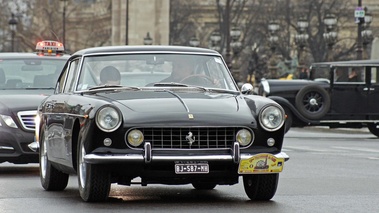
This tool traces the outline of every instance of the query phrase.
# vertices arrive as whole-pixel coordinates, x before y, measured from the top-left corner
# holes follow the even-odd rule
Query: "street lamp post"
[[[14,46],[15,34],[18,22],[15,18],[15,16],[14,13],[11,14],[11,18],[8,23],[10,27],[12,35],[11,33],[11,51],[14,52],[15,50]]]
[[[365,13],[364,22],[364,27],[362,33],[361,31],[361,35],[363,40],[362,42],[363,46],[363,53],[362,55],[363,59],[367,59],[369,58],[368,56],[367,47],[373,40],[373,35],[371,29],[369,29],[370,25],[372,21],[372,17],[371,13],[367,12]]]
[[[336,43],[338,34],[335,30],[337,22],[337,19],[334,14],[328,13],[327,13],[323,20],[326,27],[326,33],[323,34],[324,39],[326,42],[328,47],[327,56],[327,61],[332,61],[334,60],[333,53],[333,45]]]
[[[276,48],[278,44],[279,36],[278,38],[277,32],[280,28],[279,22],[275,20],[271,20],[268,25],[269,35],[269,43],[271,51],[271,56],[268,62],[268,65],[269,73],[267,77],[270,78],[276,78],[278,77],[277,68],[276,49]]]
[[[152,45],[153,44],[153,40],[150,36],[149,32],[147,32],[147,34],[145,38],[143,40],[144,45]]]
[[[232,56],[236,56],[241,50],[242,45],[240,41],[241,34],[241,30],[237,27],[233,27],[227,35],[226,41],[230,41],[226,44],[227,47],[225,55],[225,62],[227,65],[230,70],[232,67]],[[221,34],[217,31],[215,31],[211,33],[210,37],[210,41],[209,48],[219,52],[221,51],[222,42],[222,38]],[[233,71],[233,75],[238,75],[237,71]],[[237,78],[240,76],[234,76]],[[233,52],[233,55],[230,53]]]
[[[62,31],[63,29],[62,36],[62,41],[63,45],[66,45],[65,39],[66,23],[66,5],[67,7],[66,2],[69,0],[59,0],[63,2],[63,7],[62,22],[63,22],[62,26],[63,24],[62,29],[63,27]]]
[[[305,17],[302,17],[298,20],[297,24],[298,30],[298,34],[295,35],[295,43],[297,44],[298,48],[298,60],[299,66],[298,66],[301,70],[305,64],[305,63],[303,59],[303,51],[307,43],[309,36],[307,33],[307,29],[309,25],[309,23]]]

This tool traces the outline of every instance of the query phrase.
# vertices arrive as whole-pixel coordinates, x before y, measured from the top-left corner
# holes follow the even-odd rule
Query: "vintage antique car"
[[[257,94],[268,97],[280,104],[286,110],[286,132],[292,127],[317,126],[324,126],[332,128],[362,128],[367,127],[371,133],[379,137],[379,128],[378,124],[379,120],[379,60],[357,60],[353,61],[325,62],[312,64],[310,71],[309,80],[298,80],[284,81],[268,79],[262,80]]]
[[[284,134],[284,110],[279,104],[267,98],[252,94],[252,86],[248,83],[239,90],[221,55],[215,51],[206,49],[176,46],[113,46],[111,47],[97,47],[81,50],[73,54],[66,64],[58,80],[54,94],[44,100],[38,109],[39,123],[36,133],[39,143],[30,145],[40,152],[40,172],[41,184],[45,190],[64,190],[68,182],[69,174],[77,174],[80,194],[84,201],[102,201],[108,198],[111,184],[116,183],[125,185],[138,184],[145,186],[149,184],[192,184],[194,188],[201,190],[210,190],[219,185],[236,185],[242,175],[247,196],[253,200],[269,200],[274,196],[277,188],[279,176],[285,161],[290,158],[282,150]]]
[[[58,76],[69,56],[63,53],[64,49],[61,43],[53,41],[42,41],[37,44],[37,52],[33,53],[0,53],[0,163],[7,162],[18,164],[35,163],[39,162],[38,152],[37,154],[27,146],[35,140],[35,124],[34,120],[38,106],[47,95],[53,94],[55,86]],[[58,49],[57,45],[61,45]]]

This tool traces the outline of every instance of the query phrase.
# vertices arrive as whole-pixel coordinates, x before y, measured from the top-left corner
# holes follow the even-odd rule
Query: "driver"
[[[193,60],[187,60],[184,58],[183,58],[176,60],[173,64],[172,71],[171,75],[165,79],[164,79],[160,82],[180,82],[187,77],[193,74],[195,65],[194,66]]]

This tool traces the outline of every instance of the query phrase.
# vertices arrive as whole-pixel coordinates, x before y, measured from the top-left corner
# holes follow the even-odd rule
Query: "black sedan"
[[[325,62],[312,64],[310,71],[310,79],[306,80],[297,80],[285,81],[269,79],[264,79],[261,83],[258,92],[261,96],[266,96],[280,104],[285,109],[287,117],[286,122],[286,132],[293,126],[297,127],[312,126],[324,126],[332,128],[362,128],[367,127],[371,133],[379,137],[379,60],[357,60],[355,61]]]
[[[39,163],[38,154],[28,147],[31,142],[35,141],[35,124],[34,120],[36,115],[37,109],[42,100],[49,95],[53,94],[56,81],[69,55],[50,53],[47,56],[42,53],[0,53],[0,163],[8,161],[8,162],[17,164],[34,163]]]
[[[275,194],[279,177],[285,161],[290,158],[282,150],[284,134],[284,110],[279,104],[267,98],[250,94],[253,86],[246,84],[239,90],[221,55],[215,51],[206,49],[175,46],[115,46],[84,49],[73,54],[65,66],[58,80],[55,93],[43,101],[38,109],[40,119],[36,135],[39,139],[41,184],[45,190],[64,190],[68,182],[69,174],[77,174],[80,194],[84,201],[102,201],[108,199],[111,183],[127,185],[137,183],[143,186],[150,184],[192,184],[194,188],[201,190],[210,190],[219,185],[236,185],[242,175],[246,193],[249,198],[255,200],[270,200]]]

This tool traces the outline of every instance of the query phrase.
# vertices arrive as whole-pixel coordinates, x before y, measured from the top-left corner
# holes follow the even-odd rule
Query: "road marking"
[[[337,147],[333,147],[331,148],[341,149],[353,151],[369,152],[378,153],[379,153],[379,150],[366,148],[358,148],[354,147],[356,148],[348,147],[341,147],[335,146]]]

